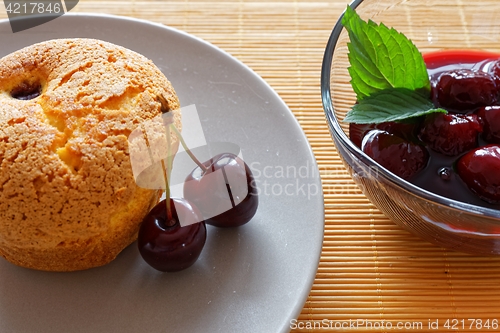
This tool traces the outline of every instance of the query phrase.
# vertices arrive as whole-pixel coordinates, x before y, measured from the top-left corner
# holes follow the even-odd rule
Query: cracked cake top
[[[136,233],[139,217],[158,196],[158,191],[137,188],[131,168],[127,138],[129,134],[143,122],[160,115],[160,105],[156,96],[163,95],[174,115],[174,123],[180,128],[179,101],[169,81],[153,63],[140,54],[106,42],[90,39],[59,39],[32,45],[0,59],[0,254],[14,262],[16,255],[23,266],[32,267],[37,265],[27,262],[37,259],[38,250],[51,252],[63,248],[71,253],[71,248],[89,247],[81,256],[87,256],[112,233],[114,238],[118,237],[117,229],[126,229],[128,233]],[[122,223],[134,224],[131,229]],[[35,253],[25,257],[22,253]],[[128,235],[128,244],[133,236]]]

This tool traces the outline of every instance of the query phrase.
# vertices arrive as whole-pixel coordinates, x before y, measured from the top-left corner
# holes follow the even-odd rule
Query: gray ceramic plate
[[[189,269],[176,274],[163,274],[152,269],[142,261],[135,244],[124,250],[115,261],[104,267],[73,273],[51,273],[27,270],[0,260],[0,332],[171,332],[188,333],[204,332],[287,332],[290,328],[290,321],[298,316],[310,291],[318,265],[322,245],[324,220],[322,191],[315,160],[307,140],[293,115],[276,93],[255,73],[226,53],[199,39],[174,29],[144,21],[104,15],[64,15],[41,26],[13,34],[7,21],[0,22],[1,56],[33,43],[55,38],[72,37],[88,37],[101,39],[138,51],[154,61],[172,82],[183,105],[196,104],[207,141],[231,142],[240,146],[246,161],[251,165],[261,193],[259,210],[251,222],[237,229],[221,230],[209,226],[206,246],[197,263]]]

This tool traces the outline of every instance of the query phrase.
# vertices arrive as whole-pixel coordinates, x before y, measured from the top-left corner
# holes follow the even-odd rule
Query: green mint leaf
[[[436,109],[430,99],[420,92],[404,88],[392,88],[376,92],[361,100],[348,112],[344,121],[362,124],[380,123],[390,121],[398,121],[437,112],[446,113],[446,110],[439,108]]]
[[[421,54],[411,40],[397,31],[382,24],[378,25],[372,21],[365,22],[359,16],[349,5],[343,17],[342,23],[348,32],[350,40],[348,44],[350,66],[348,70],[351,76],[351,84],[359,101],[378,91],[391,88],[404,88],[412,90],[425,89],[430,91],[430,83],[425,63]]]

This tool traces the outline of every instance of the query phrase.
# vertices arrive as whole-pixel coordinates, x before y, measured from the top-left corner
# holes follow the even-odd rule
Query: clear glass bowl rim
[[[334,27],[329,38],[325,50],[321,70],[321,94],[323,107],[329,128],[334,141],[338,142],[341,146],[367,166],[378,164],[359,149],[348,137],[342,129],[336,116],[332,101],[330,81],[331,77],[331,69],[335,48],[343,28],[341,21],[345,11],[344,11],[339,18]],[[379,165],[378,170],[378,176],[383,178],[392,185],[400,188],[405,191],[421,198],[452,210],[461,211],[465,211],[470,214],[498,219],[500,220],[500,210],[483,207],[454,200],[432,193],[416,186],[411,183],[396,176]],[[348,5],[355,10],[365,0],[354,0]]]

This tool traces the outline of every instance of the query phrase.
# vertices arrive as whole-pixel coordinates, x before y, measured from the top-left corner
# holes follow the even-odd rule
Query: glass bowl
[[[467,253],[483,255],[492,254],[500,254],[500,210],[482,207],[449,199],[422,189],[396,176],[382,167],[360,150],[348,137],[349,125],[341,121],[356,101],[347,69],[349,65],[347,48],[348,36],[339,19],[332,32],[325,51],[322,67],[321,80],[322,102],[333,140],[344,164],[357,184],[372,203],[397,224],[413,233],[437,245]],[[500,53],[500,2],[496,1],[402,0],[356,0],[351,3],[363,20],[370,19],[396,29],[411,39],[422,53],[446,49],[478,49]]]

